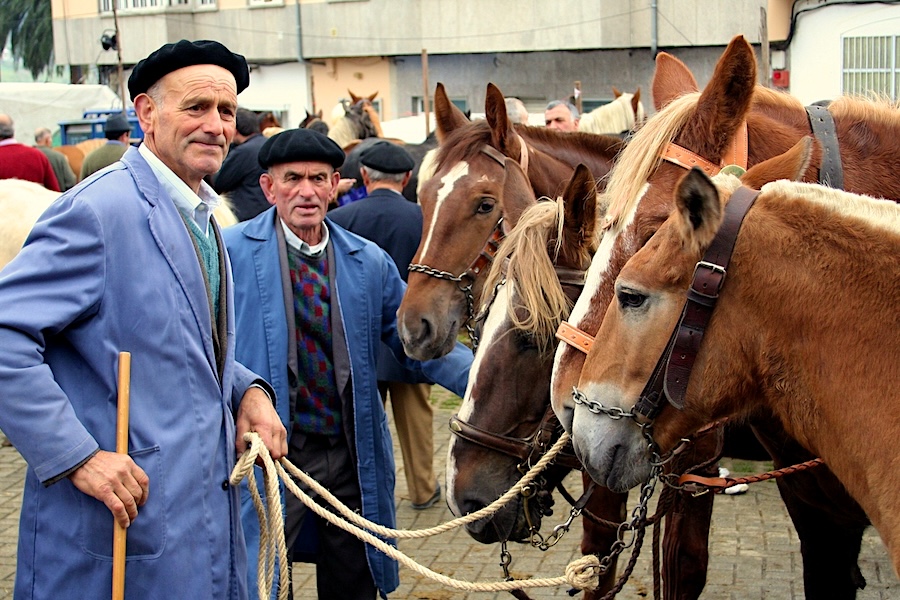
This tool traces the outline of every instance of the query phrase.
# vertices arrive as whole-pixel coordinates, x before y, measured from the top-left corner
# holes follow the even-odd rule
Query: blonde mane
[[[543,350],[551,346],[561,315],[568,315],[571,309],[571,303],[564,292],[554,269],[554,261],[560,250],[564,220],[564,206],[561,199],[554,201],[545,199],[524,211],[517,224],[500,245],[485,283],[484,290],[493,290],[506,279],[513,282],[518,296],[518,302],[508,305],[507,314],[514,328],[532,333],[538,347]],[[521,319],[515,310],[522,307],[528,315]]]
[[[684,95],[674,100],[641,127],[624,148],[610,174],[608,183],[604,195],[608,204],[607,219],[616,231],[621,225],[622,216],[633,212],[640,200],[647,181],[660,165],[662,152],[693,115],[700,93],[696,92]]]
[[[635,129],[636,123],[642,123],[645,116],[642,102],[638,102],[638,114],[636,115],[631,103],[634,93],[624,93],[611,102],[600,106],[588,113],[582,115],[578,125],[578,131],[597,134],[617,134]]]

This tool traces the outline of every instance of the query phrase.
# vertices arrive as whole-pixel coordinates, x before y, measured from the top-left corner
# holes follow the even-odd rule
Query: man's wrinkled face
[[[136,107],[145,135],[144,141],[157,157],[196,192],[202,178],[219,170],[235,133],[235,117],[237,106],[236,84],[233,74],[224,68],[213,65],[193,65],[172,72],[163,77],[151,90],[149,95],[141,95],[136,98]]]
[[[321,225],[325,217],[334,189],[340,178],[339,173],[327,163],[305,161],[278,164],[270,167],[269,171],[260,176],[260,184],[269,202],[274,205],[281,220],[299,237],[313,246],[321,240]]]
[[[577,130],[577,123],[574,119],[570,110],[565,105],[558,105],[549,110],[545,111],[545,124],[547,128],[570,132]]]

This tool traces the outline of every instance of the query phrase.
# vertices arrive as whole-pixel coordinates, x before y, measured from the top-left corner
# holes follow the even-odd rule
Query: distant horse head
[[[640,127],[646,119],[645,109],[640,99],[641,95],[640,87],[633,93],[622,93],[613,86],[613,91],[615,98],[612,102],[602,105],[580,117],[578,131],[589,133],[621,135],[630,133]]]
[[[272,111],[266,111],[259,114],[259,129],[261,132],[270,127],[281,127],[280,121]]]
[[[534,464],[561,431],[549,408],[549,382],[553,353],[553,335],[561,318],[567,313],[581,289],[583,277],[595,247],[596,185],[587,168],[579,165],[561,199],[537,202],[526,209],[499,249],[485,286],[492,291],[485,302],[483,336],[472,366],[469,383],[458,417],[451,423],[451,430],[458,433],[451,438],[447,472],[447,500],[455,515],[468,514],[486,506],[515,484],[526,467]],[[466,526],[469,534],[482,543],[510,540],[527,540],[553,502],[549,492],[577,462],[560,460],[542,475],[529,492],[491,517]]]
[[[344,111],[331,125],[328,135],[344,149],[354,141],[372,137],[383,137],[379,115],[372,103],[378,92],[376,92],[367,97],[359,97],[348,90],[351,97],[350,101],[339,105]],[[337,105],[332,114],[340,113]]]
[[[471,122],[450,100],[442,84],[438,84],[435,94],[435,114],[439,144],[434,173],[422,186],[419,197],[424,217],[422,238],[409,279],[409,285],[398,313],[398,326],[406,353],[421,360],[442,356],[452,348],[459,329],[471,321],[473,307],[477,305],[492,251],[491,245],[509,229],[509,219],[522,211],[508,204],[504,189],[509,172],[507,158],[511,158],[524,171],[535,196],[555,197],[564,189],[578,163],[586,164],[597,180],[606,175],[623,144],[619,138],[575,133],[563,133],[540,127],[529,127],[509,122],[502,92],[492,84],[487,85],[485,120]]]

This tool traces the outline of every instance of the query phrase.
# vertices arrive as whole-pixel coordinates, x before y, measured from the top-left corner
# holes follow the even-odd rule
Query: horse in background
[[[61,194],[47,189],[37,183],[16,179],[1,179],[0,184],[0,214],[5,215],[0,221],[0,270],[15,257],[21,249],[29,233],[40,216]],[[226,199],[212,212],[220,226],[224,228],[239,223]]]
[[[298,126],[299,129],[308,128],[327,135],[330,129],[329,125],[323,120],[323,112],[321,109],[314,113],[310,113],[307,109],[305,118],[302,120]]]
[[[893,447],[900,434],[900,408],[896,401],[896,382],[900,380],[900,286],[900,207],[893,201],[855,195],[812,184],[777,181],[764,186],[739,227],[725,278],[682,395],[659,397],[659,413],[651,420],[653,438],[662,454],[709,422],[732,417],[747,418],[764,410],[810,453],[821,457],[874,524],[891,555],[896,574],[900,574],[900,484]],[[615,301],[609,304],[577,385],[583,403],[567,402],[559,417],[573,434],[574,446],[595,480],[620,490],[640,484],[650,472],[648,445],[640,424],[628,418],[614,420],[586,408],[597,404],[632,412],[682,313],[695,270],[723,224],[725,208],[742,182],[730,174],[710,179],[696,167],[675,186],[673,212],[644,247],[631,257],[617,277]],[[856,596],[835,587],[847,574],[824,570],[818,597]],[[745,180],[766,162],[746,172]]]
[[[401,140],[389,140],[401,146],[413,157],[414,166],[410,180],[402,191],[402,195],[407,199],[413,202],[417,202],[420,182],[419,174],[424,158],[428,152],[438,146],[436,132],[432,131],[422,143],[406,143]],[[358,141],[346,155],[345,161],[339,170],[342,178],[356,179],[355,188],[363,187],[363,183],[360,171],[360,157],[363,151],[376,142],[385,138],[377,138],[371,137]]]
[[[613,86],[614,100],[595,109],[581,116],[578,126],[578,131],[587,133],[619,135],[625,135],[637,129],[646,119],[645,109],[640,99],[641,92],[639,87],[634,93],[622,93]]]
[[[702,93],[690,71],[682,62],[667,53],[659,53],[652,91],[657,112],[633,136],[619,158],[606,188],[609,203],[601,245],[592,263],[585,288],[572,311],[568,322],[588,336],[596,335],[606,308],[614,298],[614,280],[627,260],[639,250],[671,214],[675,184],[692,162],[715,174],[723,164],[740,162],[750,167],[786,152],[793,144],[810,133],[810,117],[800,102],[791,96],[756,85],[756,61],[752,47],[739,35],[729,44]],[[868,525],[867,517],[827,468],[822,467],[776,480],[800,539],[807,598],[855,598],[856,590],[866,584],[856,564],[863,532]],[[900,112],[888,105],[843,97],[829,105],[840,147],[845,188],[856,193],[900,197],[900,183],[884,165],[900,163]],[[771,416],[763,414],[749,423],[778,468],[815,458],[798,441],[791,438]],[[582,373],[584,353],[566,344],[558,345],[552,381],[552,401],[557,412],[569,401]],[[821,145],[815,144],[804,180],[818,181],[823,163]]]
[[[259,128],[261,132],[270,127],[282,128],[282,124],[272,111],[266,111],[264,112],[258,113]]]
[[[352,149],[352,145],[355,141],[373,137],[383,137],[383,132],[381,128],[380,118],[372,103],[378,92],[374,93],[367,97],[360,97],[347,90],[351,97],[349,103],[340,102],[332,112],[332,122],[327,135],[346,151]]]

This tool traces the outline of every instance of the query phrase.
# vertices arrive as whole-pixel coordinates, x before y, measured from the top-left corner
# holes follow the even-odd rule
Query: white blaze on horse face
[[[633,205],[632,211],[620,217],[621,223],[617,225],[615,232],[605,232],[602,238],[598,249],[592,260],[586,275],[585,286],[578,298],[568,319],[569,323],[575,327],[581,329],[581,322],[591,310],[595,297],[603,285],[614,285],[609,270],[614,252],[617,247],[619,239],[631,234],[632,227],[637,209],[640,204],[640,200]],[[566,343],[559,343],[555,354],[551,381],[555,380],[560,366],[565,359],[567,352],[572,351],[579,352]],[[572,407],[571,401],[566,393],[565,398],[553,399],[555,408],[560,401],[561,406]],[[645,184],[641,192],[641,200],[645,196],[649,188],[649,184]],[[555,391],[555,385],[550,388]]]
[[[487,361],[487,354],[495,339],[504,332],[503,326],[507,319],[507,308],[512,292],[513,284],[509,283],[499,287],[484,324],[478,348],[470,368],[469,377],[466,391],[458,412],[458,418],[463,421],[471,422],[476,400],[473,396],[473,390],[478,379],[481,365]],[[447,500],[449,506],[454,515],[461,515],[454,494],[456,477],[458,472],[454,457],[454,447],[458,439],[456,435],[451,435],[446,466]]]
[[[441,185],[437,193],[437,200],[434,209],[423,249],[418,261],[425,264],[431,242],[434,230],[439,218],[439,214],[443,204],[449,195],[452,193],[456,183],[462,178],[467,176],[469,171],[469,164],[465,161],[461,161],[455,165],[449,172],[440,179]]]

